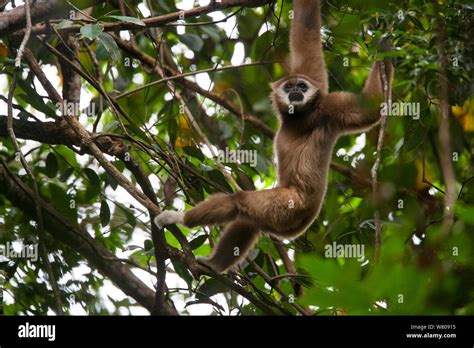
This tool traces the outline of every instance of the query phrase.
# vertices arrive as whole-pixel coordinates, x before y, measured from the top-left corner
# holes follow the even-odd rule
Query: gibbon
[[[374,63],[361,95],[344,92],[328,92],[328,77],[323,55],[320,33],[321,23],[320,0],[294,0],[294,17],[290,33],[291,74],[272,84],[271,98],[274,109],[280,120],[280,126],[274,141],[278,171],[278,180],[276,188],[259,191],[242,191],[230,194],[216,193],[186,212],[165,211],[155,218],[155,223],[160,227],[176,223],[191,227],[216,224],[226,224],[225,231],[218,241],[210,257],[198,260],[217,272],[224,272],[239,263],[248,253],[262,232],[280,239],[293,239],[299,236],[311,225],[318,215],[326,193],[328,172],[334,145],[339,136],[368,130],[380,121],[380,105],[383,100],[383,84],[381,70],[384,65],[389,85],[393,77],[393,68],[391,64]]]

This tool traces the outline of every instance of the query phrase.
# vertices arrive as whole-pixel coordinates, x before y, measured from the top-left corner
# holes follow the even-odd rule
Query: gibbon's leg
[[[295,220],[302,208],[304,209],[301,199],[297,192],[292,189],[282,187],[260,191],[242,191],[231,194],[218,193],[211,196],[191,209],[184,213],[172,211],[164,211],[155,218],[155,223],[160,227],[167,225],[176,223],[183,224],[188,227],[193,227],[205,225],[220,224],[234,220],[237,216],[251,220],[257,223],[257,226],[263,226],[283,232],[290,230],[296,226]]]
[[[209,197],[204,201],[201,202],[191,209],[184,213],[169,210],[163,212],[155,218],[155,224],[161,228],[164,226],[177,223],[190,227],[223,223],[233,220],[236,216],[238,212],[235,202],[234,194],[229,194],[217,193]]]
[[[206,258],[199,258],[199,261],[210,267],[218,273],[224,272],[241,261],[246,257],[248,253],[259,237],[259,231],[254,222],[243,219],[237,219],[237,220],[229,224],[226,228],[223,234],[219,239],[210,257]]]
[[[257,240],[261,229],[278,238],[294,238],[304,225],[307,209],[297,192],[292,189],[281,187],[262,191],[242,191],[233,195],[238,211],[238,216],[236,220],[228,225],[209,258],[200,259],[200,261],[212,268],[217,272],[223,272],[239,262],[248,255],[249,251]]]
[[[277,188],[258,191],[241,191],[236,199],[239,213],[239,216],[255,222],[257,226],[265,232],[270,233],[276,236],[280,235],[285,238],[289,237],[291,233],[301,226],[301,220],[305,217],[308,210],[308,205],[305,205],[297,191],[291,188],[277,187]],[[314,208],[317,204],[313,201],[310,208]]]
[[[293,0],[294,17],[291,28],[290,41],[291,63],[291,69],[293,74],[300,74],[308,76],[320,84],[317,87],[325,94],[328,92],[328,80],[327,71],[324,59],[320,34],[321,22],[320,0]]]
[[[205,200],[196,205],[195,207],[185,212],[183,224],[188,227],[193,227],[205,225],[218,224],[225,223],[235,219],[238,213],[237,207],[235,201],[235,194],[230,194],[218,193],[212,195]]]

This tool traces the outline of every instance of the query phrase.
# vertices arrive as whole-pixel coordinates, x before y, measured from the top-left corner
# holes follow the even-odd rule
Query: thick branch
[[[66,1],[62,0],[35,0],[31,7],[31,16],[33,24],[49,19],[62,18],[70,8]],[[19,30],[25,28],[25,6],[18,6],[15,8],[6,12],[0,13],[0,36],[7,35]],[[89,0],[85,6],[92,6],[100,3],[107,2],[104,0]]]
[[[255,7],[262,6],[271,2],[273,0],[224,0],[220,2],[211,2],[210,5],[197,7],[184,11],[180,11],[159,16],[146,18],[141,20],[147,28],[156,27],[161,27],[173,22],[183,19],[200,16],[216,11],[220,11],[238,6],[247,7]],[[111,31],[137,29],[142,29],[145,27],[134,23],[121,21],[119,22],[105,22],[100,24],[104,27],[104,31]],[[33,27],[33,33],[38,34],[45,34],[48,30],[48,26],[45,24],[41,24]],[[77,32],[81,29],[82,25],[76,24],[60,30],[64,32]],[[0,36],[11,33],[21,28],[22,25],[13,27],[17,29],[6,28],[0,30]]]

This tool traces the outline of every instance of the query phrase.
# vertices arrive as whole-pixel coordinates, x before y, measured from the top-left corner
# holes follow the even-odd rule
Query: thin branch
[[[179,101],[184,109],[184,111],[193,128],[194,128],[206,145],[213,156],[214,157],[218,157],[214,150],[213,146],[202,130],[198,123],[196,121],[193,115],[186,102],[177,89],[175,85],[172,81],[168,80],[166,83],[171,92]],[[234,187],[237,190],[242,190],[230,173],[228,173],[224,166],[221,163],[217,162],[216,163],[220,171]],[[166,77],[165,71],[158,60],[154,60],[153,69],[162,79]]]
[[[186,266],[195,277],[199,277],[201,275],[207,275],[217,280],[225,286],[234,291],[240,295],[245,298],[266,314],[275,315],[274,311],[264,303],[243,287],[238,284],[231,279],[224,275],[216,273],[212,270],[197,263],[194,258],[192,259],[188,257],[183,253],[176,249],[171,247],[170,246],[168,251],[171,259],[175,259],[180,261],[186,265]]]
[[[123,98],[124,98],[148,88],[170,81],[182,79],[186,77],[193,76],[203,73],[210,73],[223,71],[263,65],[268,64],[272,64],[275,62],[269,61],[263,61],[259,62],[248,63],[239,65],[228,65],[226,66],[209,68],[195,71],[168,76],[162,78],[158,80],[145,84],[134,89],[129,91],[124,92],[120,94],[115,97],[117,100]],[[118,37],[114,35],[110,35],[116,38]]]
[[[274,281],[272,281],[272,278],[265,273],[254,261],[250,261],[250,263],[257,273],[272,287],[292,306],[300,313],[305,316],[307,316],[311,315],[311,313],[296,303],[293,302],[288,294],[286,294],[282,288]]]
[[[32,27],[30,8],[30,0],[25,0],[25,11],[26,25],[25,34],[18,50],[17,55],[15,61],[15,67],[16,69],[20,69],[21,65],[21,61],[25,48],[29,41],[31,33]]]
[[[293,263],[289,257],[287,252],[282,242],[275,238],[271,238],[279,255],[283,262],[283,264],[286,270],[290,275],[295,277],[295,279],[291,279],[291,283],[296,296],[302,296],[302,289],[301,285],[297,281],[297,277],[299,276],[296,271],[296,269]],[[278,276],[271,279],[275,280],[276,277],[281,277],[283,276]]]
[[[378,262],[380,256],[381,238],[382,222],[381,224],[380,212],[378,206],[379,199],[378,186],[378,171],[381,161],[381,154],[383,146],[386,129],[387,118],[386,115],[381,115],[381,119],[378,138],[376,156],[375,161],[371,170],[372,186],[372,193],[374,208],[375,241],[375,262]],[[388,105],[390,97],[390,88],[386,69],[386,65],[384,61],[380,61],[380,73],[382,80],[384,102]]]
[[[447,237],[451,232],[454,221],[454,206],[456,202],[456,180],[452,160],[453,155],[450,137],[449,106],[449,90],[448,67],[448,59],[446,51],[446,24],[441,15],[438,19],[438,30],[437,41],[438,63],[440,67],[438,76],[439,80],[439,94],[440,102],[439,125],[438,137],[440,145],[439,148],[439,153],[441,169],[446,190],[445,199],[445,217],[442,224],[442,232],[444,237]]]

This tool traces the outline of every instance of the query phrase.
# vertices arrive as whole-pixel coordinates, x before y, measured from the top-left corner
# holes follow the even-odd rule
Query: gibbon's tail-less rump
[[[280,121],[280,126],[273,143],[278,165],[278,183],[276,188],[259,191],[243,191],[231,194],[216,193],[186,212],[165,211],[155,218],[155,223],[160,227],[177,223],[192,227],[216,224],[225,224],[226,228],[213,250],[211,256],[200,261],[218,272],[223,272],[242,261],[256,242],[261,232],[269,234],[280,239],[294,239],[307,229],[318,215],[326,193],[328,172],[333,148],[339,136],[368,130],[380,121],[380,104],[383,100],[381,70],[383,66],[390,85],[393,77],[393,67],[389,64],[374,63],[361,95],[344,92],[328,92],[328,81],[320,34],[321,25],[320,0],[293,0],[294,18],[292,24],[290,38],[291,74],[272,84],[271,98],[274,110]]]

